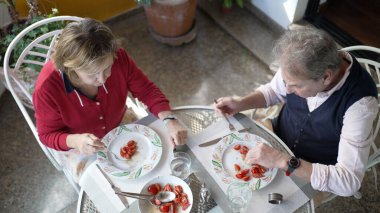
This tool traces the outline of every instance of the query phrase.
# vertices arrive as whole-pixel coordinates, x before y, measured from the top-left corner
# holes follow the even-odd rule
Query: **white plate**
[[[151,180],[142,188],[141,193],[147,194],[148,193],[147,189],[151,184],[158,183],[160,184],[162,188],[168,183],[172,185],[173,189],[175,185],[181,185],[183,189],[184,193],[186,193],[189,201],[190,205],[185,211],[182,211],[181,207],[177,207],[178,213],[188,213],[191,211],[193,204],[193,195],[191,190],[189,186],[184,181],[177,177],[173,176],[160,176]],[[138,206],[141,213],[160,213],[158,207],[151,204],[147,201],[143,200],[138,200]]]
[[[118,127],[109,132],[101,141],[107,146],[107,150],[105,152],[99,151],[97,154],[97,158],[101,167],[102,167],[104,171],[113,176],[125,179],[137,179],[149,173],[158,163],[162,154],[162,145],[161,140],[157,133],[150,128],[146,126],[135,124],[126,124]],[[137,151],[129,161],[122,161],[115,158],[109,151],[110,150],[121,158],[119,150],[131,140],[135,140],[137,145]]]
[[[220,177],[224,183],[229,184],[233,182],[238,182],[246,184],[250,187],[251,190],[258,190],[268,185],[273,180],[277,173],[277,168],[270,168],[264,173],[264,177],[260,178],[255,178],[251,176],[250,180],[246,182],[235,177],[236,173],[237,173],[234,168],[234,164],[237,164],[241,166],[241,169],[247,169],[251,168],[250,165],[245,165],[241,155],[238,151],[234,150],[234,146],[237,144],[245,145],[250,149],[254,147],[259,143],[265,143],[271,146],[267,141],[260,137],[256,135],[249,133],[241,133],[235,134],[233,133],[221,139],[215,148],[212,158],[212,162],[214,170]]]

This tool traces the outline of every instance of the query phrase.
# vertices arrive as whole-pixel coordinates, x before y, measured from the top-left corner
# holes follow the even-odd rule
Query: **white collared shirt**
[[[378,110],[378,100],[374,97],[364,97],[348,107],[343,119],[343,125],[340,138],[337,164],[328,166],[326,165],[315,163],[312,164],[311,184],[314,189],[321,191],[325,191],[344,196],[349,196],[355,193],[360,187],[364,175],[369,153],[370,145],[373,141],[372,128],[373,122],[376,117]],[[271,82],[261,86],[257,89],[264,94],[267,106],[275,104],[279,102],[286,102],[286,89],[280,72],[277,72]],[[319,92],[316,96],[307,98],[307,102],[310,112],[313,111],[323,104],[334,92],[340,89],[347,79],[352,63],[352,58],[348,53],[342,52],[350,64],[340,82],[330,90],[326,92]]]

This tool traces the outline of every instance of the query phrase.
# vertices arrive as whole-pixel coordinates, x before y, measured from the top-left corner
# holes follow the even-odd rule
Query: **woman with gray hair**
[[[145,104],[152,113],[165,122],[171,142],[178,144],[185,144],[188,132],[172,114],[168,99],[143,73],[125,51],[117,45],[116,39],[109,28],[102,23],[92,19],[85,19],[81,21],[69,23],[63,30],[56,44],[52,59],[44,65],[37,80],[33,97],[38,134],[40,139],[46,146],[64,153],[67,158],[72,158],[74,163],[73,176],[79,177],[81,172],[88,163],[82,161],[80,155],[92,155],[105,147],[99,140],[122,122],[127,108],[126,103],[128,92]]]
[[[371,131],[373,122],[378,111],[377,92],[376,86],[372,78],[353,56],[346,52],[338,51],[335,42],[329,35],[322,31],[308,27],[288,31],[279,39],[274,48],[275,63],[280,67],[270,83],[262,86],[247,96],[238,98],[226,97],[219,98],[215,107],[217,111],[232,115],[238,112],[252,108],[261,108],[271,106],[278,103],[285,103],[278,117],[272,121],[274,132],[282,139],[295,155],[294,157],[263,144],[259,145],[248,151],[245,161],[249,164],[256,163],[269,168],[278,168],[284,170],[287,176],[294,175],[311,182],[312,187],[316,190],[333,193],[342,196],[351,196],[359,189],[363,178],[368,158],[370,144],[374,138]]]

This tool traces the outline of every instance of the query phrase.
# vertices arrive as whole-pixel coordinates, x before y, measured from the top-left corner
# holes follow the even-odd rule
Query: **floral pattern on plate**
[[[160,138],[157,133],[150,128],[149,127],[137,124],[127,124],[118,127],[110,131],[102,140],[102,141],[107,147],[106,151],[99,151],[97,154],[97,160],[104,171],[112,176],[130,180],[137,179],[149,173],[158,163],[162,154],[162,143]],[[120,149],[131,140],[137,141],[137,151],[131,159],[127,161],[122,161],[115,158],[116,157],[108,152],[111,151],[120,157]]]
[[[262,138],[256,135],[249,133],[232,133],[232,134],[225,136],[216,146],[212,156],[212,163],[214,171],[217,173],[225,184],[230,184],[234,182],[239,182],[245,185],[248,185],[252,191],[258,190],[266,186],[273,180],[277,173],[277,168],[270,168],[264,173],[264,177],[260,178],[255,178],[251,176],[250,180],[246,182],[235,177],[236,172],[234,169],[234,164],[241,165],[242,169],[246,169],[251,168],[250,166],[245,164],[240,153],[233,148],[237,143],[246,146],[250,149],[254,147],[259,143],[265,143],[271,146],[271,144]]]

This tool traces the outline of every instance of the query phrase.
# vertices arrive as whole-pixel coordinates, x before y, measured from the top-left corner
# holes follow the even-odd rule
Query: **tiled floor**
[[[237,10],[228,17],[223,16],[216,10],[210,8],[202,3],[201,8],[206,9],[207,13],[202,10],[198,9],[197,14],[197,24],[198,34],[196,39],[189,44],[179,47],[170,47],[157,42],[148,34],[146,18],[143,12],[138,11],[129,16],[120,17],[108,22],[110,26],[119,37],[122,45],[131,55],[152,81],[156,83],[170,99],[173,106],[177,106],[193,104],[200,105],[209,105],[214,98],[226,95],[243,95],[272,78],[272,73],[268,68],[271,44],[278,36],[267,25],[245,10]],[[32,134],[8,91],[0,97],[0,166],[0,212],[76,212],[77,195],[66,180],[62,173],[58,172],[48,161],[35,142]],[[373,189],[373,175],[368,172],[363,189],[363,197],[360,201],[353,198],[338,198],[318,208],[315,212],[380,212],[380,194]],[[240,26],[236,20],[244,20]]]

